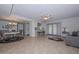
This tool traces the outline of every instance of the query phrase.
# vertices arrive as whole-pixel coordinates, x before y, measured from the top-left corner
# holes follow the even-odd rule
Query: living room
[[[61,54],[68,53],[72,53],[74,54],[79,53],[79,39],[78,41],[79,37],[78,38],[79,34],[79,7],[78,9],[79,5],[77,4],[71,4],[73,5],[65,4],[1,4],[0,7],[0,53],[17,53],[34,54],[50,54],[50,53],[52,54],[57,53]]]

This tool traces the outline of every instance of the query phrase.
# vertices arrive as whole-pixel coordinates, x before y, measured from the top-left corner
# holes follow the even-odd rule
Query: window
[[[48,34],[60,35],[61,33],[61,25],[58,23],[50,23],[52,24],[48,24],[47,27]]]

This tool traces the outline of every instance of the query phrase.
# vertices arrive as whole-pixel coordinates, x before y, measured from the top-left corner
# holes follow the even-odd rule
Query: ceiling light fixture
[[[13,23],[9,22],[10,25]]]
[[[17,25],[17,23],[13,23],[13,25]]]
[[[49,20],[47,19],[51,18],[51,15],[44,15],[46,16],[42,16],[40,17],[44,20]]]
[[[47,16],[43,16],[44,21],[45,20],[48,20],[50,18]]]

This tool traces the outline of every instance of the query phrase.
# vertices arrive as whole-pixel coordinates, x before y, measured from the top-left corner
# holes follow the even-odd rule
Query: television
[[[72,36],[78,36],[78,32],[77,31],[73,31],[72,34]]]

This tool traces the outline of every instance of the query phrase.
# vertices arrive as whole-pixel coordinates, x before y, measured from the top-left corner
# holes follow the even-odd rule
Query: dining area
[[[24,30],[23,26],[23,23],[14,22],[10,21],[2,21],[1,19],[0,24],[0,43],[6,43],[13,42],[24,39],[24,33],[23,28]],[[19,28],[20,27],[22,28]]]
[[[11,32],[7,32],[3,30],[0,30],[0,43],[6,43],[13,42],[24,39],[24,37],[19,31]]]
[[[25,35],[25,23],[20,21],[14,21],[4,20],[0,20],[0,43],[6,43],[18,41],[24,39]]]

